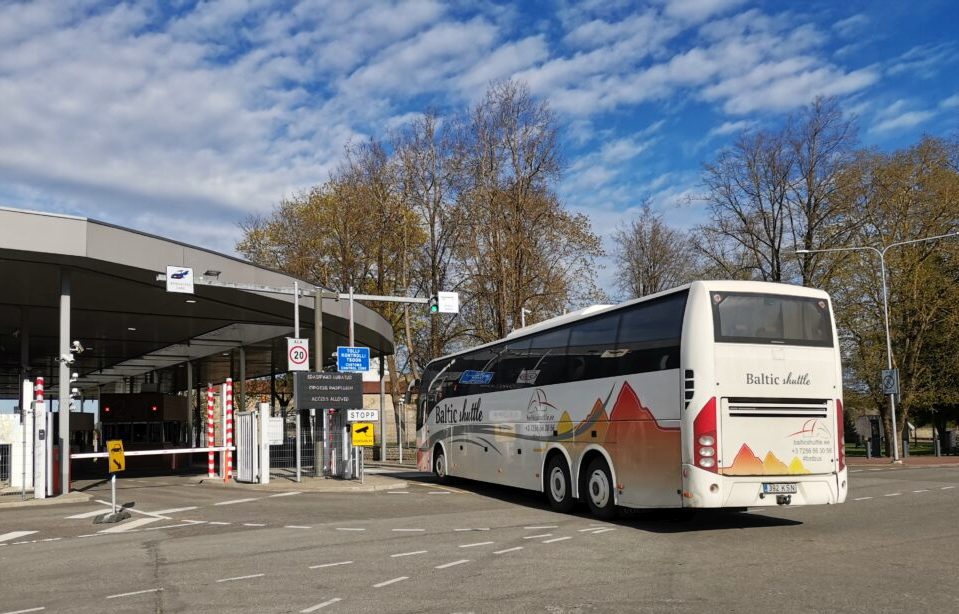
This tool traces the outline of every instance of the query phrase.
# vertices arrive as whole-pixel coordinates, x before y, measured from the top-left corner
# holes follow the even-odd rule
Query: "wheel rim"
[[[445,466],[445,456],[441,454],[436,457],[435,466],[435,470],[436,474],[440,477],[445,477],[446,473]]]
[[[549,482],[551,495],[555,501],[562,501],[566,498],[567,488],[565,475],[561,467],[556,466],[551,470]]]
[[[596,508],[605,508],[609,503],[611,492],[609,480],[605,472],[601,470],[596,470],[590,476],[589,481],[587,486],[590,500]]]

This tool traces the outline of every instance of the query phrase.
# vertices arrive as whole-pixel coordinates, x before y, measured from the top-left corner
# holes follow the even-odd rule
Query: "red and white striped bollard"
[[[207,392],[207,442],[208,448],[213,448],[215,444],[214,413],[214,394],[212,384],[208,383]],[[215,452],[209,449],[208,454],[208,477],[215,477],[216,473],[215,468]]]
[[[233,446],[233,382],[232,378],[227,378],[226,383],[226,436],[225,434],[226,458],[225,481],[232,480],[233,453],[230,448]]]

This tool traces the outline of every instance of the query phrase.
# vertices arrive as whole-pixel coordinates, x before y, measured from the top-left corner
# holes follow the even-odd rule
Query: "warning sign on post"
[[[354,423],[352,426],[352,445],[359,447],[368,447],[374,445],[374,423]]]
[[[309,340],[302,338],[287,338],[288,346],[288,371],[308,371],[310,355],[309,350]]]
[[[113,473],[125,470],[125,455],[122,440],[107,440],[107,449],[109,457],[109,472]]]

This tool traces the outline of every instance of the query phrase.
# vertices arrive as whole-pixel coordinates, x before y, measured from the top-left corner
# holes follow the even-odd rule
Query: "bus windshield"
[[[824,299],[764,294],[723,292],[715,291],[711,294],[716,342],[747,343],[759,343],[827,347],[833,347],[833,336],[828,302]]]

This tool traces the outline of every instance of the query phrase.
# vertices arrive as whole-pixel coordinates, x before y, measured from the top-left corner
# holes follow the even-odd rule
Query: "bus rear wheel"
[[[616,512],[613,484],[608,466],[604,459],[596,458],[590,462],[587,470],[585,499],[593,515],[603,519],[610,519],[614,517]]]
[[[572,492],[572,486],[569,469],[563,457],[557,454],[552,457],[547,465],[546,476],[546,491],[550,506],[555,510],[562,513],[571,511],[575,503]]]

